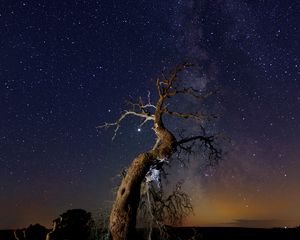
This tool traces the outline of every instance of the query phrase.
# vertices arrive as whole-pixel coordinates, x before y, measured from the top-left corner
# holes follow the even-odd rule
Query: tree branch
[[[201,94],[200,91],[191,87],[190,88],[176,89],[173,92],[169,93],[169,97],[176,96],[174,95],[180,94],[189,95],[199,100],[203,100],[217,93],[219,91],[217,90],[208,92],[204,94]]]
[[[184,138],[179,141],[177,141],[176,146],[184,150],[186,148],[182,145],[189,143],[192,143],[198,140],[204,145],[204,148],[209,151],[209,160],[214,160],[219,161],[217,160],[221,159],[222,151],[215,146],[216,138],[218,137],[215,135],[209,136],[197,135],[199,136],[195,136]],[[190,151],[192,150],[188,147],[187,149]]]
[[[181,118],[188,119],[203,120],[208,119],[208,116],[202,115],[204,114],[196,113],[197,114],[189,113],[181,113],[167,110],[166,108],[164,111],[164,113],[165,113],[172,116]]]
[[[185,64],[176,65],[174,69],[170,74],[169,77],[166,77],[164,73],[162,73],[163,81],[160,81],[158,77],[157,82],[158,83],[156,83],[158,91],[159,96],[164,98],[169,97],[170,97],[170,90],[174,87],[174,83],[178,80],[178,73],[182,71],[186,68],[193,66],[194,65],[187,63],[183,63]]]
[[[154,122],[154,115],[153,115],[149,113],[143,112],[139,113],[134,111],[129,111],[125,110],[125,111],[118,120],[112,123],[106,123],[97,127],[98,128],[107,128],[115,126],[114,133],[112,140],[115,138],[118,131],[120,127],[121,122],[129,115],[133,115],[138,117],[146,119],[142,122],[141,126],[142,125],[146,122],[150,120],[153,120]]]

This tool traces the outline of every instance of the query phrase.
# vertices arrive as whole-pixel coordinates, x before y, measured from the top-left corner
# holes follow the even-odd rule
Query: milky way
[[[236,1],[232,0],[216,1],[54,1],[13,1],[5,0],[0,3],[0,179],[0,228],[10,228],[23,227],[36,222],[49,226],[52,220],[67,209],[83,208],[93,212],[110,205],[112,200],[112,190],[118,181],[118,175],[123,167],[128,165],[135,155],[149,148],[154,141],[152,130],[145,126],[140,129],[134,119],[127,121],[120,129],[115,141],[111,142],[112,132],[96,130],[96,126],[107,121],[114,121],[123,109],[125,99],[146,96],[148,90],[153,91],[154,79],[164,70],[184,61],[190,61],[201,67],[195,69],[186,76],[189,83],[197,89],[219,88],[221,93],[206,107],[222,116],[211,128],[228,136],[232,140],[226,146],[224,158],[219,165],[211,169],[203,169],[196,158],[190,162],[192,168],[175,170],[185,179],[185,188],[191,194],[196,214],[188,219],[185,224],[200,225],[258,226],[293,226],[300,223],[299,158],[300,127],[299,40],[299,18],[295,13],[300,10],[296,1]]]

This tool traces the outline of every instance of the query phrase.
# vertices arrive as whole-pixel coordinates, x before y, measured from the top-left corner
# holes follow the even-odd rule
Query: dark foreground
[[[254,240],[258,239],[265,240],[263,239],[280,240],[300,240],[300,228],[290,228],[286,229],[282,228],[264,229],[262,228],[241,228],[235,227],[237,228],[229,227],[197,227],[193,228],[189,227],[183,227],[181,228],[175,228],[170,231],[170,239],[191,240],[237,240]]]
[[[265,240],[263,239],[280,240],[300,240],[300,227],[296,228],[290,228],[286,229],[280,228],[267,229],[257,228],[243,228],[221,227],[182,227],[178,228],[169,228],[169,239],[176,240],[241,240],[253,240],[258,239]],[[14,236],[14,230],[0,230],[0,240],[17,240]],[[138,240],[147,239],[147,235],[144,230],[139,229],[136,239]],[[160,238],[153,236],[151,240],[165,239],[167,238]],[[34,237],[33,239],[25,239],[28,240],[46,240]],[[86,240],[84,239],[78,239],[74,238],[68,240]],[[154,235],[156,235],[157,231],[154,231]],[[62,239],[55,239],[58,240],[64,240]],[[96,240],[95,238],[90,240]]]

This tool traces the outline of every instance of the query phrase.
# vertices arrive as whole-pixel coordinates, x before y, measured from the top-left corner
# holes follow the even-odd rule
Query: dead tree
[[[141,97],[137,102],[129,101],[130,110],[125,110],[116,122],[103,124],[98,128],[103,128],[114,127],[114,133],[113,138],[115,138],[121,123],[127,116],[135,116],[142,119],[141,126],[148,122],[153,122],[152,128],[156,136],[156,141],[152,149],[137,156],[130,165],[118,189],[116,198],[111,211],[109,226],[111,235],[113,240],[130,240],[134,239],[137,211],[139,206],[141,190],[141,186],[147,175],[154,168],[159,169],[174,153],[182,151],[190,151],[194,143],[197,142],[208,152],[208,156],[210,160],[219,158],[221,153],[215,145],[216,136],[212,135],[207,135],[203,126],[200,134],[183,137],[177,139],[174,134],[164,125],[163,117],[168,116],[184,119],[193,119],[202,125],[203,122],[215,117],[212,115],[206,115],[201,113],[181,112],[171,111],[168,107],[167,101],[178,95],[186,95],[201,101],[211,96],[214,92],[203,93],[196,89],[189,87],[180,87],[178,74],[192,65],[188,64],[182,64],[175,67],[167,77],[164,73],[161,78],[157,78],[156,85],[158,99],[154,105],[151,101],[149,92],[148,99],[144,102]]]

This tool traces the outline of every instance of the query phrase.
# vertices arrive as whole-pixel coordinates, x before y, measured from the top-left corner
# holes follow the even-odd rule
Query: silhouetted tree
[[[122,121],[129,116],[135,116],[142,119],[141,126],[148,122],[153,122],[152,128],[156,136],[156,141],[152,149],[139,155],[133,160],[126,173],[118,189],[116,198],[111,211],[109,227],[113,240],[123,240],[134,239],[137,211],[139,206],[141,194],[141,187],[144,182],[149,182],[159,177],[164,166],[175,152],[180,153],[183,151],[191,152],[196,143],[207,156],[210,161],[214,161],[220,158],[221,151],[215,145],[216,136],[207,134],[204,127],[204,122],[216,117],[213,115],[208,115],[198,112],[194,113],[192,108],[185,112],[178,112],[169,108],[168,103],[169,100],[179,95],[186,95],[199,101],[202,101],[215,93],[211,92],[204,93],[191,87],[184,87],[178,76],[180,72],[191,66],[190,64],[183,64],[175,67],[168,76],[162,75],[162,79],[158,78],[156,82],[156,86],[158,98],[156,103],[152,103],[149,92],[148,99],[144,102],[141,96],[137,102],[129,101],[130,109],[124,111],[117,121],[99,126],[101,128],[114,127],[114,139]],[[182,119],[194,119],[201,127],[199,133],[187,136],[180,135],[175,137],[175,134],[165,126],[164,116]],[[186,195],[176,192],[174,196],[164,200],[160,194],[155,194],[153,199],[161,205],[156,212],[156,216],[164,217],[165,211],[181,211],[185,209],[176,207],[176,203],[187,203],[187,207],[190,208],[190,202],[186,200]]]
[[[91,213],[85,211],[81,209],[73,209],[65,212],[66,213],[61,214],[59,218],[55,219],[53,222],[53,228],[51,232],[47,236],[47,240],[86,240],[90,239],[92,233],[91,233],[94,223],[91,216]]]

